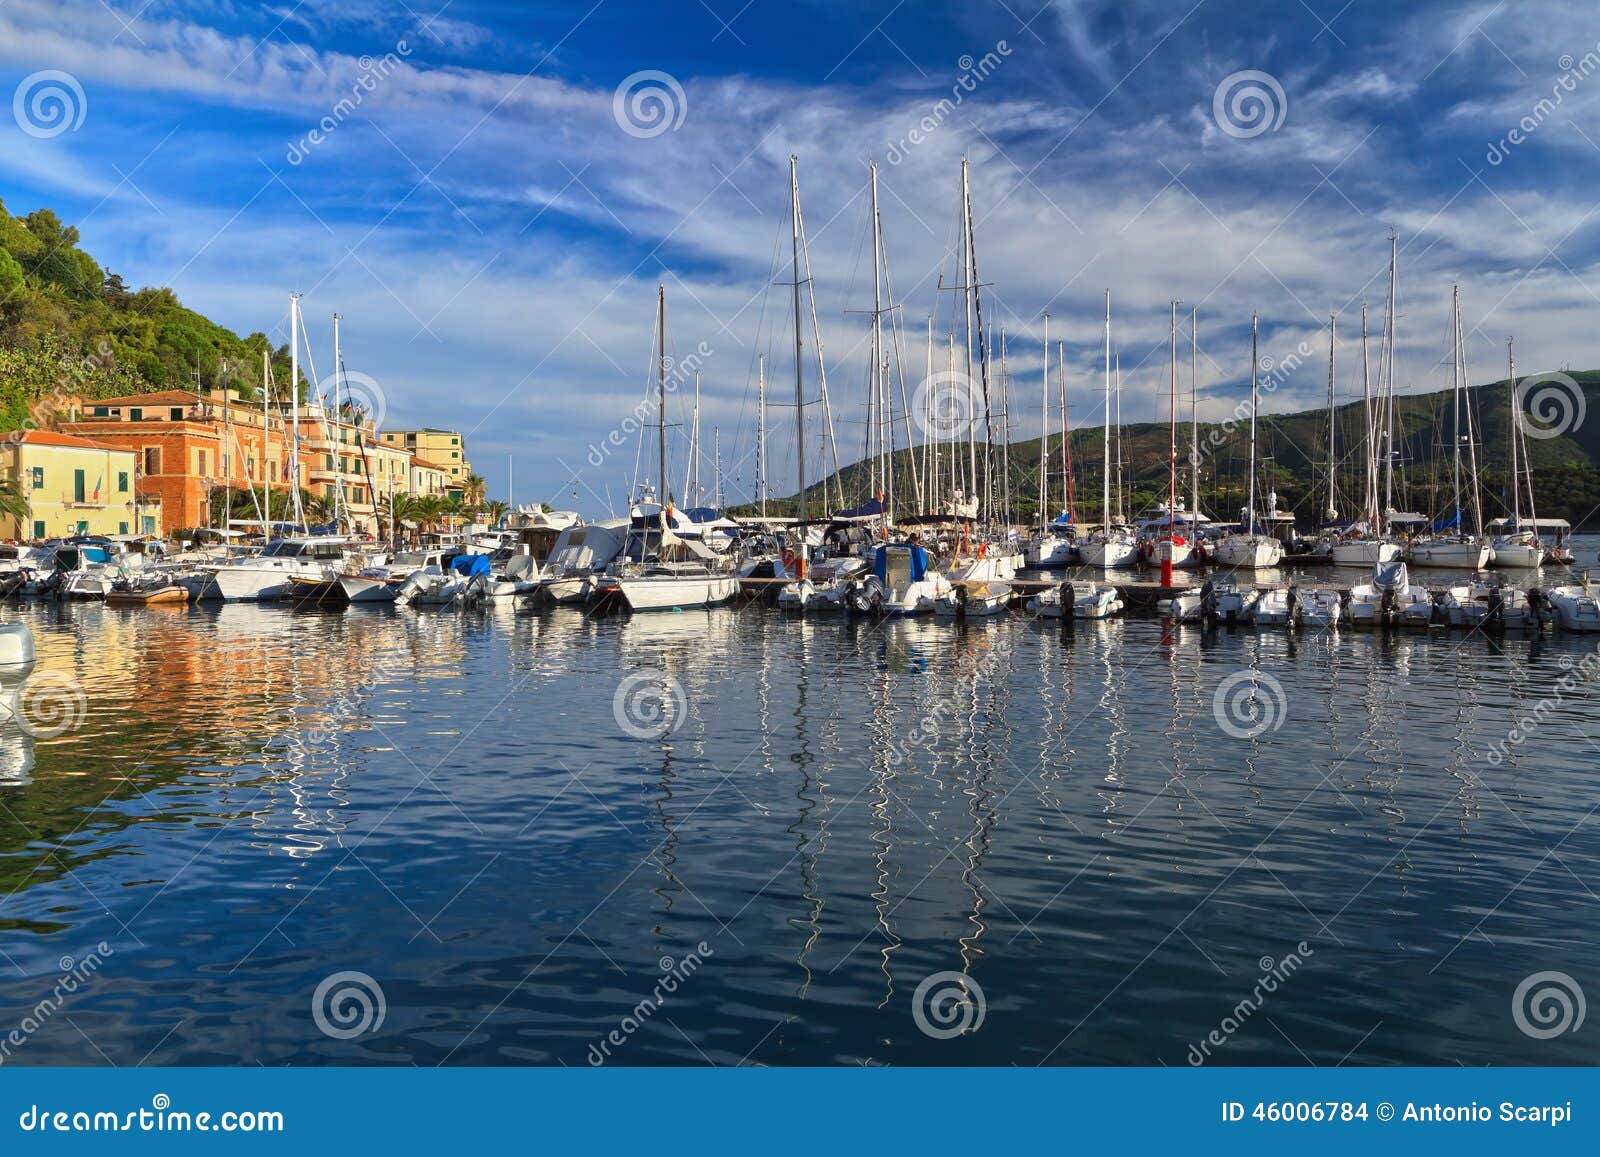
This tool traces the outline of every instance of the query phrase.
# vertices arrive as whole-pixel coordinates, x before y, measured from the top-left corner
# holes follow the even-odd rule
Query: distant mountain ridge
[[[1540,407],[1541,385],[1527,389],[1533,408],[1527,441],[1539,517],[1565,518],[1579,528],[1600,529],[1600,370],[1585,370],[1552,377],[1549,403],[1566,399],[1563,407]],[[1320,526],[1326,501],[1328,414],[1325,408],[1281,414],[1262,413],[1258,421],[1259,487],[1276,492],[1281,507],[1294,510],[1302,527]],[[1438,515],[1449,507],[1450,390],[1395,397],[1397,469],[1394,508]],[[1503,378],[1464,390],[1471,410],[1486,521],[1509,511],[1510,389]],[[1201,507],[1215,519],[1235,519],[1245,500],[1249,437],[1247,417],[1229,431],[1224,423],[1203,422],[1198,426],[1202,455]],[[1125,424],[1121,436],[1128,514],[1166,497],[1169,425],[1164,421]],[[1352,519],[1360,508],[1365,462],[1361,438],[1363,402],[1340,402],[1335,411],[1339,514]],[[1098,522],[1100,514],[1102,426],[1072,430],[1070,443],[1077,519]],[[1009,448],[1013,521],[1025,524],[1037,521],[1039,440],[1035,437],[1012,442]],[[833,509],[841,485],[847,504],[865,498],[871,473],[864,463],[854,463],[806,490],[812,508]],[[895,453],[895,482],[898,511],[907,514],[915,504],[910,451]],[[1189,428],[1181,399],[1178,437],[1179,495],[1189,495]],[[1048,438],[1051,479],[1050,517],[1060,510],[1060,436]],[[1539,419],[1562,411],[1569,416],[1571,426],[1546,438]],[[768,502],[769,512],[794,512],[793,495]],[[1528,384],[1544,375],[1527,375]]]

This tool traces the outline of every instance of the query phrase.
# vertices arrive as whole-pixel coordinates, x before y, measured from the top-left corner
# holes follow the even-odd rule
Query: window
[[[86,486],[85,471],[77,468],[74,472],[73,491],[73,500],[76,504],[85,502]]]
[[[207,452],[202,449],[197,452],[197,473],[202,476],[207,475]]]
[[[144,459],[144,467],[143,471],[146,476],[152,476],[161,474],[161,451],[159,447],[147,447],[143,449]]]
[[[247,468],[246,472],[249,479],[254,479],[256,474],[256,465],[254,457],[247,457]]]
[[[119,493],[127,493],[129,489],[129,475],[126,471],[118,473],[118,489]],[[122,533],[127,533],[125,529]]]
[[[129,524],[125,521],[119,521],[119,534],[125,535],[129,533]]]
[[[105,406],[95,406],[92,412],[94,417],[108,417],[110,414],[110,408]]]
[[[154,515],[146,515],[141,517],[141,533],[151,535],[156,534],[156,524]]]
[[[452,460],[460,460],[460,453],[457,451],[452,451],[451,456]]]
[[[41,466],[36,466],[32,468],[32,489],[38,490],[44,488],[44,468]]]
[[[129,410],[129,419],[135,421],[139,421],[143,419],[143,409],[136,407]]]
[[[459,438],[452,438],[450,444],[453,446],[458,446],[460,441]]]
[[[44,521],[40,520],[36,520],[33,524],[33,537],[36,539],[42,539],[46,537],[46,527]]]
[[[325,454],[325,469],[330,472],[334,470],[334,460],[332,454]]]
[[[173,421],[181,421],[184,417],[184,411],[182,407],[173,407],[169,409],[169,419]]]
[[[269,464],[270,481],[274,482],[278,481],[278,463],[274,461]]]
[[[80,520],[76,525],[77,533],[81,535],[87,535],[89,532],[89,523],[85,520]]]

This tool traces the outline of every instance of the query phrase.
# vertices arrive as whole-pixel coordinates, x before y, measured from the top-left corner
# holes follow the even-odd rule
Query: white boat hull
[[[1542,546],[1525,543],[1495,543],[1491,549],[1490,565],[1498,568],[1517,569],[1535,569],[1541,566],[1545,559],[1545,552]]]
[[[1215,550],[1215,559],[1218,564],[1226,567],[1250,569],[1270,568],[1278,565],[1282,558],[1282,544],[1268,535],[1230,535],[1218,540]]]
[[[1094,536],[1083,542],[1079,547],[1079,554],[1083,565],[1101,569],[1133,568],[1137,563],[1138,552],[1136,543],[1130,538],[1114,537],[1107,539]]]
[[[376,577],[356,575],[340,575],[339,580],[341,587],[351,603],[394,603],[400,585],[398,581],[387,581]]]
[[[1375,539],[1357,539],[1333,543],[1330,551],[1331,561],[1336,565],[1371,567],[1398,559],[1402,552],[1398,543]]]
[[[1462,569],[1476,571],[1487,566],[1490,555],[1490,548],[1486,542],[1428,542],[1413,543],[1406,553],[1407,561],[1416,566]]]
[[[1307,627],[1324,628],[1336,626],[1342,618],[1342,601],[1338,591],[1322,590],[1313,590],[1306,592],[1302,592],[1299,599],[1300,624]]]
[[[1600,632],[1600,602],[1582,587],[1557,587],[1546,592],[1546,596],[1555,614],[1557,622],[1563,630],[1585,633]]]
[[[634,611],[675,610],[687,608],[717,606],[730,600],[738,593],[739,585],[736,576],[677,576],[647,575],[635,578],[619,578],[618,585],[629,608]]]

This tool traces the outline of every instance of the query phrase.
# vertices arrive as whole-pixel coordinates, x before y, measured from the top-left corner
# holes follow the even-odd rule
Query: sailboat
[[[1111,445],[1113,421],[1111,339],[1111,291],[1107,289],[1105,299],[1104,344],[1104,410],[1101,527],[1080,543],[1079,552],[1084,565],[1101,569],[1121,568],[1135,565],[1138,555],[1137,543],[1132,535],[1113,523],[1112,504],[1112,466]]]
[[[738,592],[739,584],[727,560],[700,542],[679,537],[673,530],[671,501],[666,480],[666,334],[664,285],[658,285],[658,457],[659,499],[648,507],[641,502],[635,528],[640,530],[640,561],[622,567],[615,577],[616,587],[630,611],[677,610],[689,607],[711,607],[727,602]]]
[[[1048,447],[1050,359],[1049,316],[1048,311],[1044,315],[1044,366],[1041,410],[1040,461],[1038,527],[1027,545],[1024,557],[1028,565],[1039,568],[1067,566],[1079,561],[1078,547],[1071,533],[1072,511],[1069,434],[1067,419],[1064,367],[1058,366],[1061,389],[1061,416],[1063,503],[1061,516],[1054,523],[1046,522],[1050,499]]]
[[[1180,303],[1175,299],[1171,304],[1171,318],[1169,334],[1169,485],[1165,525],[1151,542],[1144,544],[1148,549],[1144,552],[1150,560],[1164,567],[1182,567],[1190,565],[1194,551],[1193,538],[1182,532],[1177,519],[1178,506],[1176,484],[1176,306]]]
[[[1508,386],[1510,402],[1510,416],[1508,436],[1511,486],[1513,502],[1512,520],[1505,533],[1495,538],[1491,545],[1491,564],[1496,567],[1534,569],[1545,561],[1545,548],[1538,535],[1530,468],[1526,467],[1527,455],[1525,436],[1517,395],[1514,360],[1514,339],[1508,338]],[[1527,480],[1529,525],[1524,527],[1521,501],[1524,476]]]
[[[1434,533],[1413,541],[1407,551],[1407,560],[1415,566],[1451,567],[1476,571],[1487,565],[1491,550],[1482,533],[1482,519],[1470,398],[1464,398],[1465,362],[1460,317],[1458,285],[1452,292],[1452,456],[1453,511],[1447,520],[1436,524],[1436,529],[1455,533]],[[1474,534],[1463,533],[1463,504],[1462,445],[1464,440],[1468,450],[1468,473],[1466,479],[1466,502],[1474,517]],[[1463,427],[1463,410],[1467,418]]]
[[[1367,309],[1362,305],[1362,365],[1366,463],[1362,519],[1335,542],[1330,551],[1332,562],[1337,565],[1376,567],[1400,558],[1402,547],[1386,534],[1385,515],[1379,504],[1377,459],[1380,424],[1373,411],[1368,346]],[[1378,400],[1387,406],[1387,417],[1382,423],[1386,440],[1384,463],[1387,495],[1392,495],[1393,459],[1393,410],[1392,401],[1394,313],[1396,292],[1397,238],[1392,234],[1384,334],[1380,357],[1379,387],[1386,392]]]
[[[1258,385],[1258,316],[1252,315],[1252,344],[1249,473],[1247,505],[1244,511],[1244,525],[1240,531],[1221,538],[1216,547],[1216,558],[1220,565],[1238,568],[1266,568],[1276,566],[1282,559],[1282,544],[1274,536],[1256,531],[1256,472]]]

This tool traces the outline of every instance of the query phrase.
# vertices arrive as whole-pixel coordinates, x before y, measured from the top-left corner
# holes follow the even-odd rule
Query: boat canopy
[[[1508,516],[1490,521],[1487,529],[1491,533],[1507,533],[1514,527],[1521,530],[1547,530],[1565,532],[1572,530],[1570,522],[1565,519],[1539,518],[1538,519],[1524,518],[1519,521]]]
[[[489,557],[484,554],[473,553],[459,556],[452,561],[451,568],[454,572],[465,577],[474,577],[480,575],[489,575],[491,571],[491,563]]]
[[[927,565],[927,552],[925,548],[913,545],[884,545],[878,547],[875,554],[874,573],[879,581],[888,582],[888,557],[891,551],[910,558],[909,582],[921,581],[925,576]]]
[[[864,503],[855,507],[836,512],[832,517],[837,520],[845,520],[869,518],[880,516],[884,513],[884,504],[881,498],[875,497]]]

